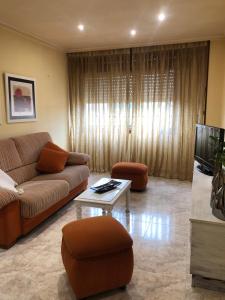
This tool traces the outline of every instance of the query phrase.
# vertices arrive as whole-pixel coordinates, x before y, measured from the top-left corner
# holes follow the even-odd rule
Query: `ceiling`
[[[225,0],[111,0],[31,0],[0,0],[0,23],[37,38],[66,52],[88,50],[117,48],[135,46],[190,41],[202,40],[225,37]],[[164,12],[166,16],[166,20],[162,22],[158,21],[157,16],[160,12]],[[84,24],[85,29],[82,33],[76,28],[80,23]],[[137,29],[137,35],[132,37],[128,34],[131,29]]]

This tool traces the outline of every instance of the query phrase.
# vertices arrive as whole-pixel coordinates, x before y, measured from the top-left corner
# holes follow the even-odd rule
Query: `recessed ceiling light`
[[[79,30],[82,31],[84,30],[84,25],[83,24],[79,24],[78,27]]]
[[[133,36],[137,35],[136,34],[136,30],[134,29],[133,29],[130,31],[130,35]]]
[[[164,21],[166,16],[165,15],[164,13],[160,13],[158,16],[158,20],[160,21]]]

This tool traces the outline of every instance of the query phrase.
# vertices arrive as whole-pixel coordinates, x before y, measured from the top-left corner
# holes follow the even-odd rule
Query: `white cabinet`
[[[192,187],[192,212],[190,220],[191,224],[191,249],[190,268],[190,272],[192,275],[192,285],[216,290],[225,291],[225,221],[220,220],[212,215],[212,210],[210,206],[210,202],[212,177],[201,173],[197,168],[197,163],[195,163]]]

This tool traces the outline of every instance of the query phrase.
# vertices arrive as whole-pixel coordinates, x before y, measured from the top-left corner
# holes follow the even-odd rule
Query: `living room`
[[[223,235],[223,217],[214,216],[209,201],[202,202],[198,195],[211,196],[213,177],[200,173],[193,165],[196,154],[196,124],[202,124],[206,128],[217,128],[222,135],[225,124],[225,2],[208,0],[163,2],[159,1],[64,1],[21,1],[9,0],[1,3],[0,24],[0,172],[0,245],[0,282],[0,299],[79,299],[87,295],[92,299],[225,299],[225,262],[222,253],[224,243],[218,241]],[[123,261],[124,269],[130,267],[130,280],[112,288],[89,289],[86,277],[77,270],[74,281],[85,282],[84,293],[76,292],[78,283],[73,284],[62,248],[62,237],[66,240],[66,225],[77,220],[85,222],[103,214],[119,222],[126,229],[127,243],[132,239],[133,249],[133,264]],[[122,180],[122,185],[101,195],[113,195],[118,190],[112,206],[107,202],[101,205],[93,200],[84,203],[83,193],[90,193],[90,188],[100,180],[111,177],[115,180]],[[10,198],[1,184],[1,177],[6,175],[19,185],[12,187],[19,193],[10,192]],[[116,263],[111,265],[104,277],[109,277],[105,287],[120,278]],[[195,242],[200,229],[207,234],[208,241]],[[209,256],[215,257],[207,264],[198,257],[202,255],[207,260]],[[198,216],[206,209],[210,212],[210,216]],[[51,192],[58,200],[50,205],[51,199]],[[100,227],[98,234],[107,229],[106,225]],[[206,223],[216,227],[199,228]],[[93,272],[101,278],[99,267]],[[52,168],[52,162],[57,169],[49,171],[44,168]],[[110,244],[111,236],[104,246],[99,238],[102,247]],[[86,242],[78,237],[77,244]],[[197,202],[197,208],[193,216],[193,207]],[[96,244],[90,235],[90,244]],[[39,204],[32,204],[37,197]],[[218,269],[211,267],[213,261]],[[97,282],[97,276],[90,281]],[[64,160],[62,168],[59,161]],[[75,239],[73,247],[77,248]]]

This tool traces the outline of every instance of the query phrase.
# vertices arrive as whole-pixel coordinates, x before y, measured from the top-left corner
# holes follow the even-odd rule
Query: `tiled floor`
[[[220,300],[225,299],[225,295],[212,291],[191,288],[191,277],[189,273],[189,221],[191,201],[191,183],[157,178],[151,178],[146,191],[142,193],[132,193],[131,212],[128,218],[125,213],[125,200],[121,198],[112,215],[119,220],[128,230],[134,239],[134,252],[135,264],[133,278],[126,291],[117,290],[90,298],[90,299],[137,300],[141,299],[156,300],[162,299],[175,300]],[[61,260],[60,252],[61,232],[63,225],[76,218],[74,202],[73,201],[49,220],[39,227],[27,237],[22,239],[14,247],[7,251],[0,250],[0,300],[39,300],[69,300],[76,299],[69,285]],[[101,210],[92,208],[85,208],[83,212],[84,217],[97,215],[101,214]],[[106,174],[91,174],[90,185],[96,181]]]

